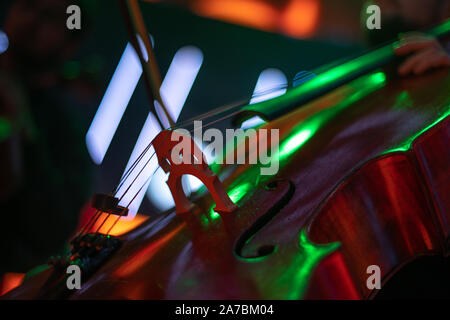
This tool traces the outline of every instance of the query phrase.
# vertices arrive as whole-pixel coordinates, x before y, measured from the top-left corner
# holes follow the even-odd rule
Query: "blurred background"
[[[118,3],[110,0],[67,1],[63,0],[18,0],[0,2],[0,111],[1,185],[0,275],[6,272],[24,272],[37,264],[45,262],[48,256],[57,253],[78,224],[80,215],[93,192],[108,193],[118,183],[126,168],[152,133],[149,103],[135,54],[128,42],[128,37]],[[365,0],[154,0],[141,2],[141,7],[152,41],[163,80],[163,98],[181,120],[189,119],[220,106],[238,101],[245,103],[255,102],[281,94],[292,85],[294,77],[299,71],[312,70],[327,63],[363,52],[364,40],[360,17]],[[167,210],[172,204],[170,195],[165,190],[164,177],[160,172],[134,204],[145,215]],[[74,3],[81,7],[81,30],[67,30],[66,25],[66,7]],[[271,88],[279,88],[266,95],[253,95]]]

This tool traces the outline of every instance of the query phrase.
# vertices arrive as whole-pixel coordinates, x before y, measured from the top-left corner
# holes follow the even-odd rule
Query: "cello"
[[[117,236],[109,234],[116,224],[127,212],[127,207],[119,206],[115,195],[96,195],[91,203],[96,212],[72,240],[70,253],[50,262],[43,270],[28,276],[24,283],[6,295],[7,299],[367,299],[375,297],[379,289],[367,286],[368,270],[375,265],[380,269],[383,286],[402,267],[423,255],[446,255],[450,247],[450,98],[448,94],[450,75],[448,69],[437,70],[421,76],[400,78],[392,71],[396,63],[391,43],[354,59],[339,62],[316,72],[317,76],[276,98],[231,110],[236,124],[257,115],[267,122],[256,130],[279,129],[280,144],[276,155],[280,170],[274,175],[261,175],[261,165],[215,166],[214,170],[203,168],[215,186],[189,200],[189,207],[182,205],[149,218],[132,230]],[[142,63],[149,95],[163,105],[157,89],[159,82],[150,43],[135,1],[122,1],[133,44]],[[82,289],[70,291],[66,286],[67,266],[77,264],[83,272]],[[450,30],[450,20],[430,31],[433,36],[445,36]],[[103,218],[112,222],[105,232],[93,222]],[[167,138],[152,143],[156,153],[165,145]],[[174,198],[186,202],[177,186],[172,192]],[[162,108],[172,130],[178,126]],[[137,166],[132,166],[121,180],[126,180]],[[218,198],[224,201],[223,209],[217,212]]]

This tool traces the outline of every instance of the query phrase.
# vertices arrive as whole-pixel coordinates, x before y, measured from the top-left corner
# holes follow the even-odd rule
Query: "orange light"
[[[136,216],[131,220],[127,220],[119,219],[112,229],[109,234],[113,236],[118,236],[126,233],[132,230],[140,225],[149,218],[148,217],[140,214],[136,214]],[[109,217],[100,229],[98,233],[106,234],[111,227],[116,221],[117,217],[110,215]],[[100,216],[91,230],[96,230],[102,224],[104,220],[107,216],[107,214],[102,212]]]
[[[23,281],[25,277],[25,273],[5,273],[2,278],[0,282],[0,296],[1,296],[12,290],[22,284]]]
[[[283,32],[289,36],[301,38],[311,36],[314,32],[317,26],[320,12],[320,6],[319,1],[315,0],[291,0],[282,15],[281,20],[281,27]]]
[[[185,224],[181,224],[173,230],[166,234],[160,238],[151,242],[144,248],[137,253],[132,256],[116,270],[114,274],[118,277],[125,277],[132,274],[136,271],[146,263],[170,241],[179,231],[183,229],[184,225]]]
[[[277,20],[278,12],[273,6],[258,0],[201,0],[194,3],[192,10],[199,15],[215,19],[217,19],[261,29],[268,31],[274,31],[277,27]]]

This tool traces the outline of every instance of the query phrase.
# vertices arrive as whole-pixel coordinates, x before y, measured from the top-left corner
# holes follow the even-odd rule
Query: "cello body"
[[[123,244],[88,277],[84,278],[82,288],[63,295],[48,295],[48,282],[58,273],[65,273],[53,265],[29,278],[4,297],[10,299],[60,298],[77,299],[367,299],[375,296],[379,290],[367,287],[368,271],[372,265],[380,269],[383,285],[403,266],[424,255],[446,255],[449,249],[450,211],[450,74],[448,69],[437,70],[421,76],[399,78],[387,65],[363,75],[266,123],[261,129],[280,129],[279,172],[271,176],[262,176],[258,165],[239,165],[222,181],[229,196],[238,207],[234,212],[219,215],[212,210],[214,203],[208,193],[201,194],[193,200],[194,206],[189,212],[177,213],[173,210],[155,215],[134,229],[118,237]]]

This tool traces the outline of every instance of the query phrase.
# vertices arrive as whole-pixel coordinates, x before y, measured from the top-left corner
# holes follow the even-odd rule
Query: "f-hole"
[[[277,247],[275,244],[266,244],[261,246],[257,249],[255,254],[246,256],[243,253],[245,245],[250,242],[252,238],[272,220],[291,199],[295,191],[295,185],[290,181],[288,181],[289,185],[289,189],[282,198],[263,215],[256,220],[241,236],[236,243],[235,248],[235,254],[242,259],[249,260],[260,259],[268,256],[272,254],[276,251]],[[273,180],[266,185],[265,188],[268,192],[277,190],[279,188],[281,180]]]

